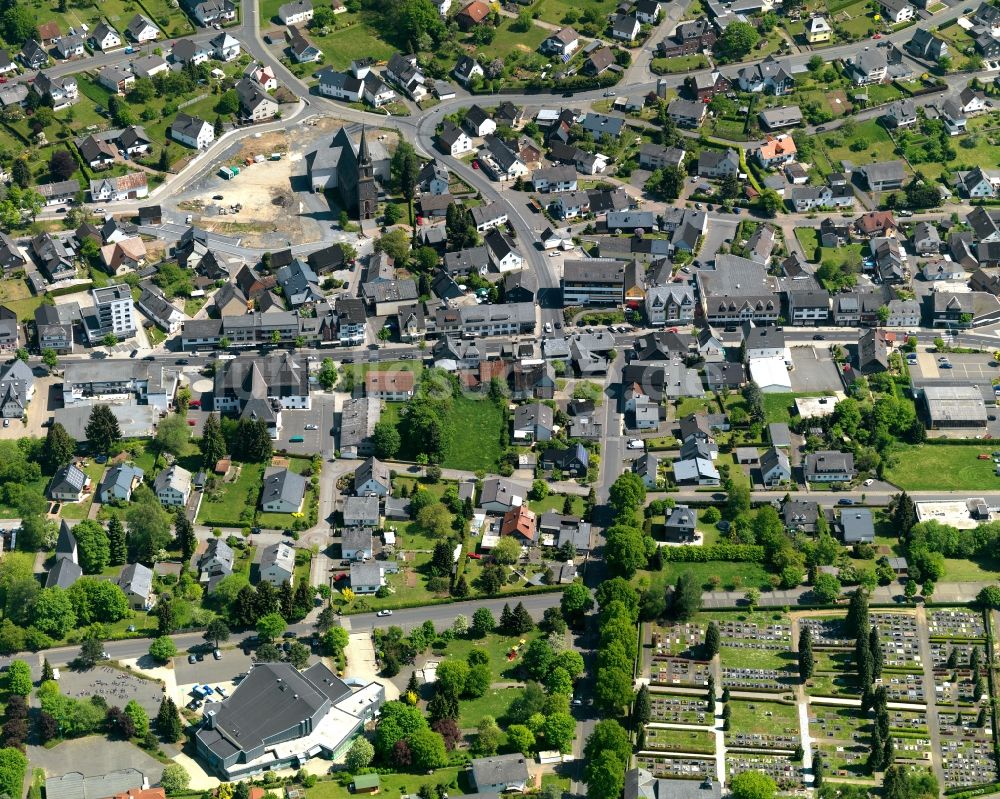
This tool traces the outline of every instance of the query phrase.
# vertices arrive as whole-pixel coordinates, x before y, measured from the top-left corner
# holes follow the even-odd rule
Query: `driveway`
[[[130,743],[122,741],[111,741],[102,736],[91,736],[85,738],[66,741],[52,748],[28,745],[26,753],[32,768],[43,768],[47,776],[58,776],[71,772],[79,772],[87,776],[98,776],[113,771],[126,768],[135,768],[145,776],[151,785],[158,784],[165,766]]]
[[[379,677],[371,633],[364,633],[351,633],[345,652],[347,663],[346,676],[357,679],[365,683],[378,679],[384,686],[387,700],[394,700],[399,698],[399,687],[391,680]]]

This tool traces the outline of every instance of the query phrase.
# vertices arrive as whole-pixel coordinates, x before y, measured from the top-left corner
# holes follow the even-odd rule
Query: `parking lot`
[[[792,392],[831,392],[843,390],[843,385],[836,366],[827,347],[806,347],[792,347],[791,352],[794,367],[790,374]]]
[[[188,652],[179,653],[173,662],[178,685],[229,683],[240,673],[248,671],[253,664],[249,655],[244,654],[244,650],[237,648],[222,649],[222,660],[214,660],[210,650],[206,645],[197,649],[203,655],[204,661],[188,664]]]
[[[312,394],[312,408],[308,410],[286,410],[281,413],[282,428],[279,441],[275,444],[277,448],[287,450],[290,454],[311,455],[316,453],[333,454],[333,438],[331,432],[334,421],[334,398],[332,394]],[[293,438],[301,438],[301,441],[292,441]]]
[[[911,376],[916,380],[932,380],[939,379],[979,385],[990,385],[994,378],[1000,377],[1000,367],[990,365],[997,363],[990,355],[949,353],[944,355],[923,352],[918,354],[915,364],[909,363]],[[943,367],[946,362],[951,367]]]

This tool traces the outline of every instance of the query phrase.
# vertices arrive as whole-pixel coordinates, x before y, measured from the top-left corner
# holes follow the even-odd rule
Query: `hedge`
[[[661,547],[660,554],[665,562],[696,562],[721,561],[756,563],[763,563],[765,559],[765,550],[763,546],[738,544],[716,544],[709,546],[695,546]]]

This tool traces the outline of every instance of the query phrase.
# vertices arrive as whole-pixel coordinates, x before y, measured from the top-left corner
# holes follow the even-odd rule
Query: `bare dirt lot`
[[[298,244],[322,240],[335,219],[324,197],[309,190],[305,154],[328,143],[343,121],[324,117],[290,131],[273,131],[245,141],[231,163],[240,165],[240,174],[229,181],[215,175],[200,183],[197,191],[187,194],[178,207],[192,213],[198,226],[217,233],[240,237],[242,245],[252,247],[270,247],[282,244],[281,238]],[[269,157],[271,153],[282,153],[281,160],[252,162],[256,156]],[[394,136],[388,136],[385,142],[391,150],[395,148]]]

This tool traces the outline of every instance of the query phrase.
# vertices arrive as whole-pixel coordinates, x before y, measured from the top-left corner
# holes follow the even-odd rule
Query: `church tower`
[[[377,213],[378,192],[374,176],[374,167],[367,142],[365,129],[363,127],[359,145],[357,169],[358,173],[357,184],[358,211],[360,220],[374,219]]]

